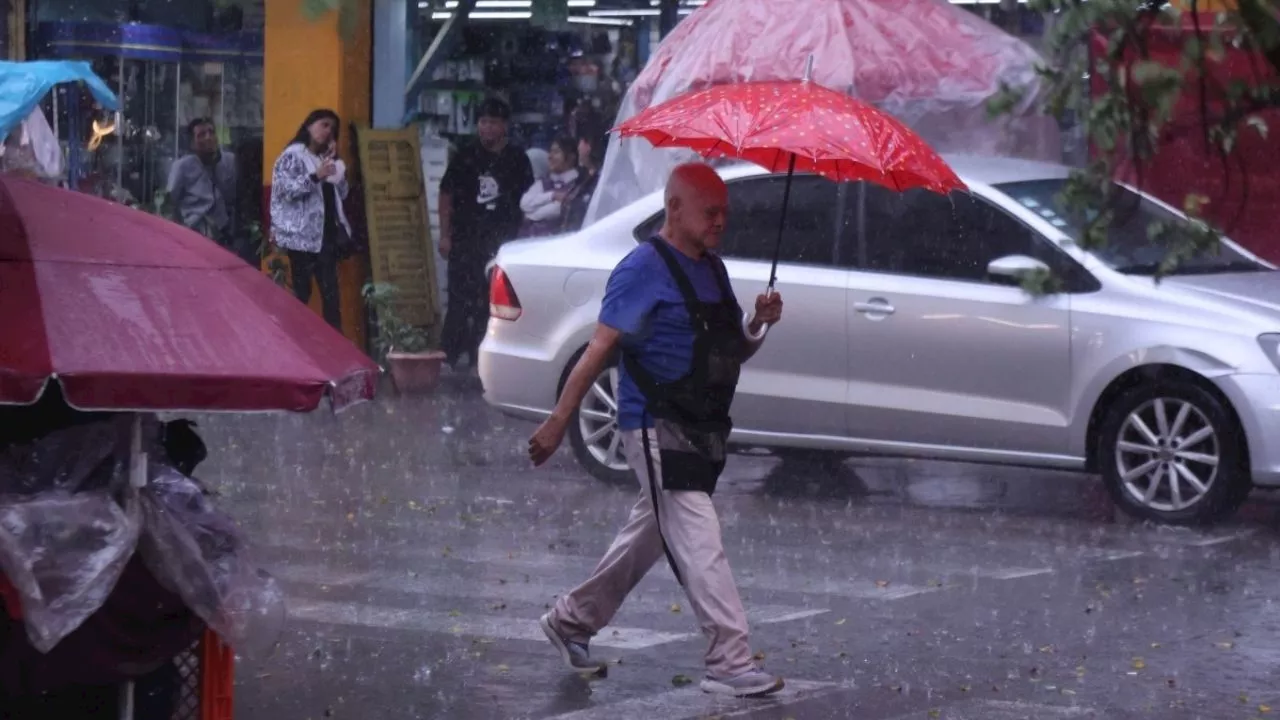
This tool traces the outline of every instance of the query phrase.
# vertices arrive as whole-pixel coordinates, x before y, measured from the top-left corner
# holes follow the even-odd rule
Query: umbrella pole
[[[796,161],[796,156],[793,152],[790,159],[780,215],[780,220],[777,239],[773,256],[769,282],[766,293],[771,294],[776,282],[776,273],[779,260],[791,190]]]
[[[134,720],[135,709],[134,682],[131,680],[120,685],[119,708],[119,716],[120,720]]]

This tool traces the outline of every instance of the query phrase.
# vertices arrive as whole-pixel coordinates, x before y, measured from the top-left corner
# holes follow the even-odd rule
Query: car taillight
[[[503,320],[513,321],[518,319],[522,313],[521,305],[511,284],[505,272],[499,267],[495,266],[491,275],[489,296],[491,317]]]

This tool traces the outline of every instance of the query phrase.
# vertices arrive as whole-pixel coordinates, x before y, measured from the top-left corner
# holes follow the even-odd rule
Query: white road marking
[[[579,556],[529,552],[508,552],[460,547],[447,553],[410,549],[389,552],[395,556],[437,563],[442,557],[483,566],[492,571],[493,581],[503,578],[516,585],[519,579],[513,575],[520,572],[532,576],[549,572],[561,572],[583,579],[598,560]],[[794,575],[740,572],[735,574],[739,588],[808,593],[821,593],[861,599],[892,601],[936,591],[943,588],[896,583],[883,584],[870,580],[835,578],[831,577],[816,579]],[[278,540],[270,545],[278,548],[312,550],[316,547],[287,540]],[[654,572],[670,573],[661,562]],[[415,568],[414,560],[402,564]],[[557,591],[568,590],[567,586]]]
[[[288,604],[289,618],[327,624],[442,633],[510,640],[545,642],[545,638],[534,619],[485,616],[469,617],[436,611],[383,607],[362,604],[290,599]],[[642,649],[697,637],[696,633],[681,633],[661,632],[638,628],[613,627],[593,640],[593,645],[626,650]]]
[[[975,573],[980,577],[984,577],[999,580],[1009,580],[1051,574],[1055,572],[1053,568],[1007,568],[990,571],[981,570]]]
[[[274,570],[276,577],[284,582],[321,588],[350,587],[370,588],[409,594],[482,600],[491,608],[497,604],[520,603],[536,605],[550,604],[568,587],[544,583],[526,583],[515,581],[500,584],[491,578],[480,580],[418,576],[386,572],[368,572],[360,573],[332,571],[325,566],[309,565],[288,565]],[[669,584],[648,581],[629,597],[623,609],[625,615],[646,612],[658,614],[671,614],[672,601],[683,602],[684,593],[673,581]],[[827,613],[829,609],[776,605],[748,605],[748,614],[754,623],[770,624],[808,618]]]
[[[1255,531],[1250,529],[1241,531],[1223,536],[1217,536],[1207,537],[1185,543],[1186,545],[1194,547],[1207,547],[1232,542],[1232,541],[1244,539],[1254,534]]]
[[[533,617],[470,616],[460,613],[387,607],[359,603],[335,602],[289,597],[288,614],[291,619],[335,625],[356,626],[486,637],[498,639],[543,642],[545,638]],[[642,649],[701,637],[699,632],[668,632],[642,628],[610,626],[592,641],[593,646],[630,650]],[[787,607],[763,606],[748,609],[748,619],[753,625],[776,624],[809,618],[830,612],[825,609],[806,610]]]
[[[943,708],[941,715],[949,720],[1028,720],[1032,718],[1036,720],[1051,720],[1059,718],[1097,717],[1095,710],[1074,706],[1059,706],[1039,704],[1022,701],[982,700],[972,700]],[[894,717],[890,720],[917,720],[925,715],[923,711],[911,713]]]
[[[1131,550],[1123,550],[1101,549],[1090,548],[1082,554],[1082,558],[1092,560],[1107,562],[1116,561],[1144,556],[1146,551]]]
[[[643,697],[629,699],[554,716],[547,720],[616,720],[621,717],[661,718],[665,720],[687,720],[710,717],[727,718],[746,716],[773,708],[781,708],[844,689],[841,684],[787,679],[785,688],[777,694],[768,698],[740,700],[709,695],[701,691],[696,685]]]

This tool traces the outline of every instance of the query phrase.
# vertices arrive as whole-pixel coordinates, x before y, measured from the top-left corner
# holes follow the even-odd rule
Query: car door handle
[[[896,309],[885,300],[879,298],[875,298],[867,302],[859,302],[854,304],[854,309],[858,312],[870,315],[892,315]]]

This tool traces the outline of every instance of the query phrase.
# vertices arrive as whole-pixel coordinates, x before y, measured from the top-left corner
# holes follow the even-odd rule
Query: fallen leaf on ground
[[[753,655],[753,659],[757,661],[763,661],[766,657],[764,651],[758,651]]]
[[[847,621],[847,620],[843,618],[838,620],[835,624],[838,626],[840,626],[844,625]]]
[[[671,681],[673,686],[682,687],[692,684],[693,680],[686,675],[678,674],[673,677]]]
[[[885,588],[889,586],[889,581],[885,580],[877,580],[875,584],[879,588]]]
[[[1132,668],[1139,670],[1144,669],[1146,666],[1145,661],[1141,658],[1134,658],[1132,662]]]
[[[673,603],[670,607],[670,612],[675,613],[680,613],[682,610],[681,606],[677,603]]]

